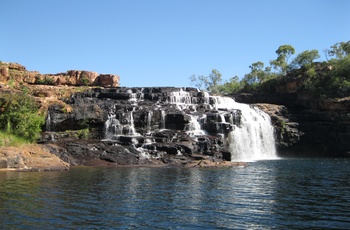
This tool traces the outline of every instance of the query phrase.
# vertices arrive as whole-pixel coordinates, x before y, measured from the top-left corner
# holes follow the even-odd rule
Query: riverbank
[[[43,145],[33,144],[30,144],[19,147],[0,147],[0,170],[29,171],[45,171],[64,170],[68,170],[70,166],[70,163],[65,162],[55,155],[49,152],[47,148]]]
[[[64,161],[50,151],[56,152],[56,153],[60,151],[60,147],[52,145],[31,144],[18,147],[4,147],[0,148],[0,171],[59,171],[68,170],[72,167],[84,166],[87,167],[159,167],[182,167],[186,168],[201,167],[233,167],[235,166],[244,167],[248,165],[244,162],[215,161],[207,156],[199,155],[195,155],[188,157],[181,156],[177,157],[167,163],[159,159],[144,159],[144,163],[134,164],[119,164],[115,162],[112,162],[106,159],[89,159],[85,158],[77,159],[70,159],[73,163],[69,163]]]

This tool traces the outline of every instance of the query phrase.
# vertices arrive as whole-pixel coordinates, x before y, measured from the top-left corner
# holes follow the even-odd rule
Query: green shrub
[[[0,130],[7,134],[11,134],[25,139],[31,142],[33,142],[37,140],[41,131],[41,127],[45,122],[45,118],[43,114],[38,114],[38,107],[35,102],[33,98],[28,95],[24,93],[10,93],[0,92]]]
[[[90,134],[89,128],[85,128],[85,129],[78,130],[77,133],[79,139],[87,139],[89,136],[89,132]]]
[[[43,79],[42,80],[39,74],[36,78],[36,79],[35,83],[38,84],[49,85],[53,85],[55,84],[54,79],[49,77],[46,77]]]
[[[22,146],[30,143],[25,139],[17,136],[15,135],[10,134],[2,132],[0,132],[0,147],[15,146]]]

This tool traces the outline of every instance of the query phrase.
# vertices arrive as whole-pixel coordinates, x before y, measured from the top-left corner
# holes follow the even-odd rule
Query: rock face
[[[87,71],[73,70],[69,70],[65,73],[49,74],[41,74],[36,71],[27,71],[25,67],[19,64],[15,63],[0,63],[0,81],[9,82],[7,81],[13,80],[18,83],[38,84],[49,85],[58,85],[81,86],[92,86],[115,87],[119,87],[119,76],[112,74],[99,74],[95,72]]]
[[[259,94],[243,94],[234,96],[237,102],[254,104],[257,103],[266,103],[283,105],[284,109],[284,116],[288,120],[278,119],[272,119],[280,130],[284,130],[285,134],[289,133],[290,137],[280,139],[281,141],[288,140],[285,146],[281,145],[280,152],[290,155],[299,156],[312,155],[323,156],[350,156],[350,98],[334,99],[315,99],[302,92],[291,92],[289,93]],[[268,108],[265,110],[268,112]],[[285,132],[289,130],[290,132]]]
[[[58,157],[50,153],[48,149],[43,146],[35,145],[29,145],[22,147],[14,147],[0,148],[0,170],[9,170],[32,171],[42,171],[61,170],[65,170],[69,169],[69,163],[65,162]]]
[[[47,143],[53,141],[63,147],[55,154],[73,164],[91,164],[97,160],[102,160],[106,163],[115,165],[142,164],[191,165],[195,159],[208,160],[214,162],[230,161],[236,159],[236,154],[233,150],[239,143],[233,144],[232,140],[234,131],[242,129],[246,121],[242,113],[242,108],[236,108],[228,106],[225,101],[193,88],[174,88],[170,87],[154,88],[113,88],[109,89],[95,88],[85,92],[77,93],[64,101],[72,110],[67,112],[60,103],[49,107],[46,128],[46,132],[43,136],[42,141]],[[257,111],[251,109],[258,116],[264,116]],[[260,133],[255,137],[259,138],[264,135]]]

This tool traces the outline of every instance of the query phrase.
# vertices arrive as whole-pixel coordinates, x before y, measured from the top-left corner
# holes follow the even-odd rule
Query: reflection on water
[[[0,172],[0,221],[2,228],[8,229],[29,228],[55,229],[60,228],[119,228],[125,229],[142,228],[172,229],[235,228],[251,229],[272,228],[345,228],[350,227],[350,183],[348,179],[350,175],[350,164],[348,159],[286,159],[282,160],[253,162],[244,168],[194,168],[190,169],[178,168],[74,168],[67,172]]]

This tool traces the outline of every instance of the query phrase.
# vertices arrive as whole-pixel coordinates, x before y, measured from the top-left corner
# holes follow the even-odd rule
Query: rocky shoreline
[[[143,160],[136,164],[128,163],[121,164],[107,157],[97,154],[93,157],[88,157],[74,158],[70,156],[68,160],[67,159],[67,155],[63,156],[58,152],[63,150],[58,146],[50,144],[32,144],[20,147],[12,147],[0,148],[0,171],[18,171],[22,172],[39,171],[63,171],[68,170],[72,167],[79,167],[83,166],[90,167],[164,167],[171,167],[194,168],[198,167],[202,168],[213,167],[246,167],[248,163],[242,162],[220,161],[216,161],[207,156],[200,155],[200,154],[189,157],[181,157],[181,156],[172,158],[171,162],[165,162],[159,159]],[[66,159],[65,161],[61,159]]]

